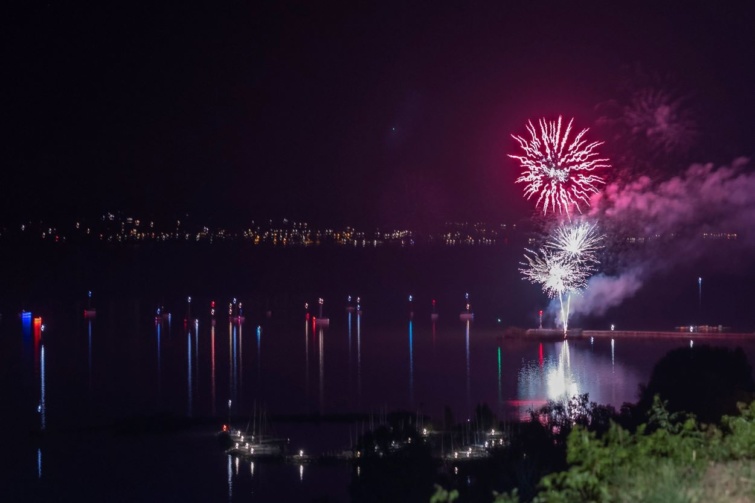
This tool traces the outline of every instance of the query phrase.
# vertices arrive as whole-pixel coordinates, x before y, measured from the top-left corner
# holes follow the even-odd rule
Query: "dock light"
[[[188,303],[191,303],[192,300],[190,295],[187,300],[188,300]]]
[[[304,454],[302,449],[301,451],[300,449],[299,453],[299,457],[303,457]]]

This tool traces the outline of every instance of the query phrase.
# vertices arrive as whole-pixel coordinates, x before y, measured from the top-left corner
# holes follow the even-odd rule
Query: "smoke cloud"
[[[722,253],[714,246],[727,239],[736,239],[737,248],[750,256],[755,246],[755,175],[749,167],[749,159],[739,157],[728,166],[715,167],[711,164],[694,164],[680,175],[656,184],[645,175],[632,182],[611,184],[593,197],[589,218],[598,220],[602,229],[621,245],[631,242],[632,246],[616,246],[608,252],[613,253],[614,272],[610,275],[599,274],[591,278],[581,295],[573,295],[571,301],[571,315],[576,316],[589,314],[599,316],[636,294],[647,279],[661,268],[678,267],[691,264],[711,253]],[[722,265],[736,266],[737,256],[731,255],[724,261],[717,259]],[[549,312],[559,313],[557,301],[549,306]],[[670,248],[663,248],[663,243],[672,243]]]

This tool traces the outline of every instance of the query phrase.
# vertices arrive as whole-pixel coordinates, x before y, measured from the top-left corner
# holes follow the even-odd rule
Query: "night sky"
[[[681,96],[700,133],[684,159],[656,163],[656,173],[677,174],[689,161],[726,163],[738,156],[752,156],[755,125],[755,9],[735,6],[734,2],[700,2],[693,6],[675,2],[380,2],[232,2],[141,6],[137,3],[39,2],[16,1],[2,12],[2,170],[0,208],[6,217],[95,215],[109,209],[157,218],[192,213],[221,223],[283,217],[333,225],[424,224],[451,218],[510,222],[529,214],[535,205],[522,199],[522,187],[514,185],[518,164],[505,156],[517,148],[509,134],[524,134],[526,120],[563,115],[598,139],[599,104],[620,98],[627,85],[642,85],[640,74],[656,76],[664,89]]]

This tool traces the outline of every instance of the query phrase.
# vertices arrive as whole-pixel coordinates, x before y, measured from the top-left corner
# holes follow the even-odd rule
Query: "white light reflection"
[[[41,448],[38,448],[37,453],[37,462],[38,478],[41,479],[42,475],[42,453]]]
[[[641,376],[633,369],[622,362],[618,347],[620,343],[615,340],[611,344],[611,339],[602,340],[596,336],[593,351],[588,340],[568,340],[568,353],[564,342],[547,342],[543,344],[543,350],[538,353],[536,343],[532,345],[532,353],[530,358],[523,358],[518,370],[516,399],[510,401],[504,396],[506,406],[513,407],[507,411],[517,414],[519,418],[529,418],[528,410],[537,409],[546,404],[548,400],[560,400],[562,392],[570,396],[588,393],[590,401],[602,404],[608,404],[618,408],[621,404],[635,399],[636,383],[641,381]]]
[[[255,465],[253,461],[251,461],[250,464],[250,473],[252,478],[254,477]]]
[[[228,494],[228,498],[229,502],[232,501],[233,491],[233,484],[232,479],[233,475],[232,464],[232,457],[229,453],[227,461],[227,476]]]
[[[237,456],[234,460],[235,466],[235,475],[238,476],[239,470],[239,465],[240,461],[238,457]]]
[[[299,466],[299,474],[300,482],[304,481],[303,480],[304,474],[304,466],[305,465],[301,464]]]
[[[45,359],[45,349],[44,344],[41,344],[40,351],[40,401],[38,409],[40,414],[41,426],[43,432],[46,428],[46,377],[45,366],[46,368]]]
[[[549,370],[546,377],[547,381],[547,392],[549,400],[567,402],[570,398],[579,394],[579,387],[572,373],[569,347],[569,343],[565,340],[561,345],[557,366]]]

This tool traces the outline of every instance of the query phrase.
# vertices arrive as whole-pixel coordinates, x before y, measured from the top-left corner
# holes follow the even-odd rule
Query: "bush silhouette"
[[[700,346],[692,348],[681,348],[669,352],[655,365],[648,386],[641,388],[638,408],[642,413],[650,410],[654,395],[658,394],[667,404],[669,411],[674,412],[684,411],[695,414],[702,423],[717,423],[724,414],[733,415],[737,413],[737,401],[751,401],[755,385],[752,376],[752,369],[742,348],[732,350],[727,348],[706,346]]]

